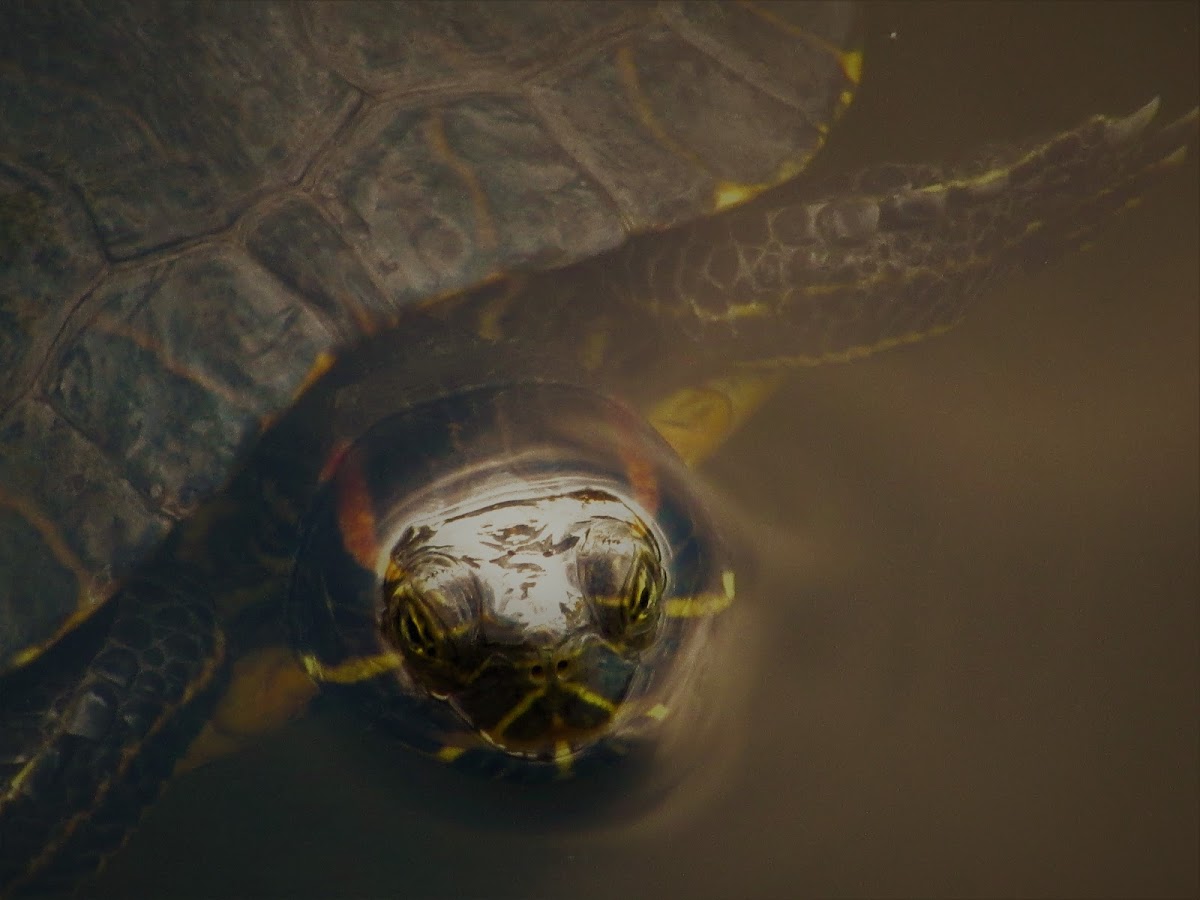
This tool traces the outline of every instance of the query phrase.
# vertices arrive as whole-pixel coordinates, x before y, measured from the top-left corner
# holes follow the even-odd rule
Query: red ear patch
[[[344,546],[359,565],[369,571],[374,571],[378,556],[379,544],[373,507],[360,459],[352,453],[346,453],[344,449],[335,455],[340,464],[333,487],[335,495],[337,522]]]
[[[319,481],[322,483],[328,482],[333,476],[340,465],[347,452],[352,445],[349,441],[341,440],[334,444],[326,460],[319,473]]]
[[[617,450],[634,496],[647,512],[652,515],[658,512],[660,499],[658,480],[653,461],[648,458],[640,443],[644,438],[637,433],[637,429],[626,417],[620,416],[611,420],[611,426],[617,437]]]

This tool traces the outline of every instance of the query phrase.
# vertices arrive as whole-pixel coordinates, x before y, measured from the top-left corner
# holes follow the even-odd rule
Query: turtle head
[[[647,740],[690,685],[715,618],[730,603],[732,587],[716,532],[682,464],[651,428],[627,410],[581,389],[538,385],[472,392],[431,402],[381,421],[338,457],[319,489],[308,518],[289,603],[294,642],[313,678],[354,697],[407,743],[449,761],[462,760],[501,774],[544,767],[561,774],[583,757]]]
[[[640,514],[611,493],[593,490],[555,491],[550,485],[530,486],[522,498],[492,503],[485,493],[472,509],[407,528],[391,552],[382,588],[381,630],[388,644],[404,657],[413,676],[431,696],[443,698],[488,742],[509,753],[541,760],[578,752],[609,732],[631,690],[642,656],[653,647],[662,623],[662,597],[667,581],[657,540]]]

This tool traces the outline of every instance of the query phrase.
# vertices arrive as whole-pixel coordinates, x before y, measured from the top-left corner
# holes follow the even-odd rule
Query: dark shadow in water
[[[429,896],[660,897],[1196,895],[1198,874],[1198,445],[1198,261],[1196,163],[1105,236],[1094,252],[1008,286],[947,338],[798,378],[710,468],[720,490],[738,500],[770,555],[754,594],[768,637],[757,666],[744,753],[717,793],[669,828],[632,822],[612,832],[557,837],[495,827],[470,831],[436,810],[451,789],[435,776],[412,778],[409,759],[366,733],[334,728],[326,718],[304,722],[243,757],[221,762],[174,785],[99,886],[104,896]],[[1052,131],[1095,111],[1127,112],[1159,93],[1169,114],[1198,102],[1196,4],[886,5],[875,8],[864,89],[820,162],[822,172],[878,160],[952,157],[981,142]]]

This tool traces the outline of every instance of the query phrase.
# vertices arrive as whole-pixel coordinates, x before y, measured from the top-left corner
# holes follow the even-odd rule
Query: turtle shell
[[[23,664],[99,606],[114,585],[227,480],[272,423],[335,355],[365,336],[403,323],[408,311],[515,270],[547,268],[593,257],[640,231],[671,227],[723,208],[802,169],[857,77],[857,55],[839,51],[840,31],[813,21],[793,29],[774,7],[597,7],[577,17],[570,5],[549,7],[546,30],[513,6],[392,7],[411,20],[392,33],[376,19],[385,7],[202,7],[92,12],[83,8],[5,10],[0,87],[5,126],[0,248],[18,284],[4,371],[12,380],[0,428],[0,570],[18,588],[0,609],[5,636],[5,665]],[[674,41],[683,49],[653,73],[654,50]],[[960,197],[988,183],[975,170],[953,186]],[[801,12],[845,26],[844,7]],[[946,188],[936,171],[919,185]],[[596,311],[584,305],[577,320],[588,324]],[[666,67],[683,73],[671,89]],[[703,125],[685,126],[702,107]]]
[[[559,267],[613,249],[635,233],[668,228],[726,207],[802,170],[856,84],[859,56],[848,49],[854,12],[840,4],[761,9],[748,6],[631,6],[606,2],[541,5],[484,2],[428,5],[262,4],[227,6],[106,5],[101,12],[60,4],[6,5],[0,36],[0,108],[5,126],[0,148],[0,550],[0,673],[28,662],[97,609],[177,524],[226,483],[267,425],[279,417],[328,360],[359,339],[396,324],[405,310],[518,270]]]

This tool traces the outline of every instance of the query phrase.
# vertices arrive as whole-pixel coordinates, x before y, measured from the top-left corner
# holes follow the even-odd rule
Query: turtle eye
[[[405,585],[394,594],[396,612],[391,623],[391,635],[402,652],[411,659],[438,662],[444,661],[448,654],[444,630],[429,608],[429,602],[410,586]]]
[[[644,649],[654,638],[661,615],[661,600],[667,580],[656,543],[644,527],[609,518],[601,518],[592,522],[578,552],[577,574],[578,584],[594,610],[599,626],[608,637],[617,643],[627,643],[632,650]]]
[[[409,603],[402,614],[399,626],[402,639],[407,648],[419,656],[435,658],[439,655],[439,643],[435,635],[434,626],[427,614],[419,603]]]
[[[624,592],[622,609],[625,626],[630,633],[639,634],[652,628],[657,618],[658,605],[662,592],[662,572],[655,560],[646,553],[640,553],[635,560]]]

